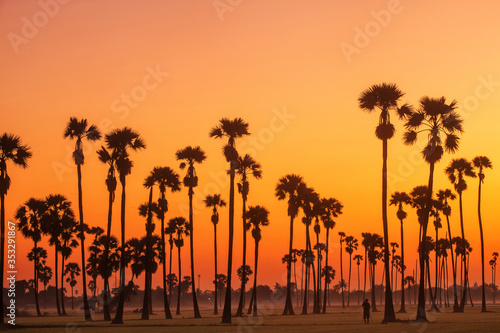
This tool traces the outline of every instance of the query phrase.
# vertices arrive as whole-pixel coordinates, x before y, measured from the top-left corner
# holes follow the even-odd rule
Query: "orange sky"
[[[211,213],[198,203],[205,195],[218,191],[228,200],[228,179],[223,176],[227,166],[220,152],[223,141],[208,139],[208,133],[221,117],[241,117],[250,123],[251,138],[241,140],[240,153],[251,153],[263,166],[263,180],[251,180],[250,205],[262,204],[271,211],[270,226],[263,229],[259,283],[287,282],[281,258],[287,249],[288,225],[285,203],[274,198],[274,188],[278,178],[288,173],[299,173],[323,196],[337,198],[346,206],[332,235],[342,231],[360,238],[363,231],[382,233],[380,205],[381,142],[373,136],[378,115],[362,113],[356,99],[367,86],[385,81],[397,83],[406,94],[404,100],[414,104],[424,95],[458,100],[466,128],[457,156],[446,155],[436,168],[436,190],[450,186],[442,171],[453,157],[489,156],[495,167],[500,160],[498,131],[500,94],[500,82],[497,14],[500,6],[487,0],[470,3],[419,1],[241,1],[239,5],[217,11],[213,1],[73,1],[43,9],[43,4],[57,1],[1,1],[0,5],[0,109],[1,115],[0,132],[16,133],[33,149],[29,170],[9,169],[13,183],[6,202],[7,219],[12,220],[16,207],[30,197],[43,197],[51,193],[65,194],[76,204],[76,170],[69,156],[74,143],[63,139],[62,132],[70,116],[84,117],[104,130],[128,126],[140,132],[149,148],[131,155],[135,165],[128,182],[127,238],[143,233],[143,220],[137,216],[137,206],[148,198],[141,182],[154,166],[169,166],[179,171],[174,152],[188,145],[200,145],[209,157],[197,170],[200,180],[195,199],[196,267],[201,276],[201,289],[210,289],[213,274]],[[428,167],[418,156],[419,148],[402,145],[402,123],[394,119],[398,131],[389,144],[390,191],[407,191],[427,181]],[[91,225],[105,226],[107,212],[106,167],[96,159],[98,144],[88,147],[83,173],[85,220]],[[483,209],[487,262],[497,247],[495,240],[498,233],[500,176],[496,169],[486,171]],[[464,199],[467,237],[473,244],[471,281],[480,281],[479,229],[476,216],[477,180],[472,180]],[[405,237],[408,270],[414,269],[418,228],[414,212],[409,210]],[[225,271],[227,247],[227,212],[222,210],[219,237],[219,272]],[[187,201],[186,189],[168,197],[170,205],[169,218],[183,214]],[[31,269],[25,257],[32,244],[18,237],[18,261],[29,273],[19,272],[18,279],[31,278]],[[236,200],[235,267],[241,265],[241,230],[239,226],[241,202]],[[391,241],[399,241],[399,226],[393,206],[389,209]],[[296,223],[294,247],[304,248],[304,231],[301,223]],[[338,238],[332,237],[330,257],[338,274]],[[453,202],[452,229],[456,236],[459,229],[457,202]],[[113,233],[118,235],[119,213],[114,214]],[[358,50],[345,56],[346,45]],[[363,39],[358,32],[367,29],[369,36]],[[128,105],[124,102],[131,94],[135,96]],[[69,260],[80,262],[78,253]],[[188,261],[184,261],[184,272],[188,272]],[[158,275],[153,284],[161,284]],[[156,80],[149,77],[156,70]]]

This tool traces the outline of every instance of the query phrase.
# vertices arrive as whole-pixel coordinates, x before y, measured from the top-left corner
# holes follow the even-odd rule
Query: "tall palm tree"
[[[113,149],[109,151],[103,146],[97,151],[98,157],[100,161],[108,165],[108,170],[105,183],[109,194],[108,197],[108,208],[107,231],[105,240],[110,241],[111,237],[112,212],[117,182],[115,174],[116,166],[116,162],[118,157],[117,150]],[[109,277],[106,273],[103,277],[104,278],[103,299],[103,312],[105,321],[111,321],[111,316],[109,306],[109,301],[111,297],[109,291]],[[106,243],[103,256],[104,262],[104,266],[107,266],[109,254],[109,244]]]
[[[404,143],[408,145],[414,144],[417,140],[417,133],[423,132],[427,132],[428,141],[422,152],[423,158],[430,166],[426,197],[427,201],[426,206],[422,215],[422,241],[426,237],[433,190],[435,164],[441,160],[445,150],[450,153],[454,153],[458,150],[459,140],[458,134],[463,132],[462,120],[456,111],[456,100],[446,104],[445,97],[437,98],[432,98],[425,96],[420,99],[418,111],[411,112],[405,125],[407,131],[404,135]],[[423,258],[423,254],[420,254],[420,266],[419,289],[417,320],[426,320],[424,283],[425,277],[425,262]]]
[[[234,235],[234,183],[235,173],[239,166],[238,163],[238,153],[235,144],[235,140],[249,134],[248,127],[250,125],[240,118],[236,118],[232,120],[223,117],[219,122],[219,124],[211,129],[209,136],[215,138],[221,138],[226,137],[228,140],[227,144],[223,147],[223,153],[226,159],[226,161],[230,163],[230,167],[229,171],[230,179],[229,212],[229,238],[228,261],[227,286],[227,291],[225,296],[225,300],[223,312],[222,323],[231,323],[231,288],[232,266],[233,243]]]
[[[170,220],[175,227],[176,231],[176,237],[174,240],[176,246],[178,250],[178,277],[182,276],[181,273],[181,248],[184,244],[184,235],[188,236],[190,228],[185,218],[181,217],[177,217]],[[178,284],[177,304],[176,315],[180,315],[181,288],[181,280]]]
[[[188,146],[176,152],[176,156],[177,160],[185,161],[180,164],[180,168],[183,169],[187,166],[187,173],[183,180],[184,186],[188,187],[189,205],[189,224],[191,228],[190,231],[190,249],[191,271],[191,291],[193,300],[194,316],[196,318],[201,318],[196,295],[195,280],[194,255],[194,238],[193,231],[194,233],[193,214],[193,198],[194,192],[193,188],[198,186],[198,179],[194,165],[197,163],[202,163],[206,158],[205,152],[198,146],[194,147]]]
[[[298,215],[298,211],[300,206],[300,202],[298,190],[301,184],[304,184],[302,176],[290,174],[280,178],[275,190],[275,194],[279,201],[288,198],[288,205],[287,214],[290,218],[290,228],[289,251],[289,258],[292,258],[293,242],[293,226],[294,218]],[[285,306],[283,313],[283,315],[294,315],[291,297],[291,262],[287,262],[287,284]]]
[[[395,84],[382,83],[382,84],[373,85],[362,93],[358,100],[361,109],[368,112],[372,112],[376,109],[380,109],[379,123],[376,128],[375,134],[378,139],[382,140],[383,144],[382,186],[382,214],[385,248],[389,249],[389,237],[387,217],[387,170],[388,140],[394,137],[395,129],[390,119],[390,113],[392,110],[396,111],[400,119],[405,118],[411,114],[411,108],[407,103],[399,107],[398,103],[404,94]],[[385,255],[385,281],[386,285],[385,298],[385,309],[383,322],[392,322],[396,321],[392,297],[392,291],[390,283],[389,268],[389,254],[386,250]]]
[[[326,230],[326,250],[325,267],[328,267],[329,241],[329,230],[334,228],[336,223],[333,219],[338,217],[342,212],[343,205],[337,199],[333,198],[321,199],[322,205],[324,211],[321,217],[323,224]],[[326,312],[326,303],[329,286],[330,279],[325,278],[325,282],[323,300],[323,306],[322,313],[325,314]]]
[[[358,284],[357,293],[357,302],[359,306],[359,300],[360,284],[360,280],[359,267],[361,263],[362,259],[363,261],[363,256],[362,256],[358,254],[353,257],[354,258],[352,259],[356,261],[357,269],[357,280]]]
[[[453,194],[451,190],[447,189],[445,190],[439,190],[437,193],[437,199],[442,207],[441,212],[446,216],[448,231],[448,238],[450,246],[451,258],[453,275],[454,297],[454,307],[453,305],[454,312],[458,312],[459,310],[457,288],[456,277],[457,273],[455,265],[452,237],[451,229],[449,219],[450,214],[451,216],[451,208],[449,205],[448,200],[453,200],[457,197]]]
[[[155,202],[153,208],[153,201],[152,203],[154,179],[151,174],[144,180],[143,186],[150,189],[149,194],[149,199],[146,204],[142,204],[139,208],[139,215],[146,218],[145,258],[144,259],[145,278],[144,281],[145,282],[142,312],[141,320],[149,320],[149,315],[152,310],[149,305],[149,300],[151,297],[151,270],[150,270],[152,258],[152,246],[151,242],[152,234],[155,228],[155,225],[152,221],[153,212],[158,210]]]
[[[253,303],[253,316],[257,316],[257,280],[258,258],[258,253],[259,243],[261,239],[261,227],[269,225],[269,218],[268,220],[269,211],[265,208],[261,206],[252,206],[248,208],[247,216],[249,221],[249,224],[253,227],[252,232],[252,236],[255,240],[254,271],[254,281],[252,293]]]
[[[243,242],[243,267],[246,267],[246,233],[250,226],[246,221],[246,206],[249,190],[249,185],[248,176],[251,175],[257,179],[263,178],[262,177],[261,165],[254,160],[250,155],[246,154],[244,157],[238,156],[238,162],[239,166],[237,172],[241,177],[241,181],[237,184],[238,190],[242,197],[242,202]],[[238,308],[235,316],[242,316],[243,314],[245,289],[246,281],[246,270],[243,270],[243,274],[241,282],[240,295]]]
[[[82,176],[81,167],[84,163],[83,143],[82,139],[86,139],[90,141],[95,141],[100,140],[101,134],[97,127],[93,125],[88,126],[87,118],[79,120],[75,117],[71,117],[64,131],[64,138],[76,139],[75,148],[73,154],[73,158],[77,168],[78,180],[79,216],[80,228],[79,232],[81,251],[81,266],[85,268],[85,257],[84,234],[83,202],[82,185]],[[82,281],[83,297],[85,317],[85,321],[92,321],[92,319],[88,302],[87,293],[86,274],[82,274]]]
[[[350,295],[351,271],[352,255],[355,249],[356,251],[358,247],[358,240],[352,236],[347,236],[345,239],[346,247],[345,245],[345,250],[349,255],[349,264],[348,285],[348,291],[347,298],[348,296],[347,305],[348,307],[350,304]]]
[[[80,274],[81,270],[78,264],[76,263],[69,263],[65,266],[64,275],[70,274],[66,280],[66,282],[70,283],[71,291],[72,308],[74,311],[74,300],[73,291],[74,287],[77,283],[76,276],[77,278]]]
[[[27,161],[31,158],[32,154],[29,147],[23,144],[18,136],[4,133],[0,137],[0,259],[4,264],[5,242],[5,198],[12,182],[7,171],[7,162],[10,161],[23,168],[27,168],[28,166]],[[0,323],[3,327],[4,323],[5,313],[4,314],[5,306],[3,296],[0,301],[0,315],[1,321]],[[3,263],[0,267],[0,290],[3,290],[4,282],[4,267]]]
[[[130,160],[129,149],[136,151],[147,147],[138,133],[127,127],[122,128],[124,129],[116,129],[106,135],[105,138],[107,148],[116,152],[116,160],[115,164],[119,175],[119,179],[122,187],[121,200],[120,222],[122,251],[124,249],[125,241],[125,218],[126,196],[126,176],[130,174],[134,163]],[[125,286],[125,257],[122,252],[120,263],[120,294],[116,314],[112,324],[123,324],[123,319],[124,297],[123,293]]]
[[[400,221],[401,245],[401,292],[401,308],[398,313],[406,313],[405,306],[405,298],[404,287],[405,283],[404,281],[405,277],[404,250],[404,237],[403,224],[404,220],[407,216],[407,213],[403,209],[403,205],[411,205],[412,201],[410,196],[405,192],[396,192],[392,194],[390,201],[390,205],[398,206],[397,216]]]
[[[346,236],[347,235],[343,232],[339,232],[338,235],[339,235],[340,251],[340,270],[341,272],[340,279],[343,280],[343,262],[342,257],[343,247],[343,243]],[[342,307],[345,308],[344,295],[344,291],[343,284],[341,284],[341,289],[342,303]]]
[[[478,217],[480,230],[481,242],[481,252],[482,274],[482,312],[486,312],[485,284],[485,265],[484,244],[483,231],[481,213],[481,186],[484,181],[485,176],[483,172],[485,168],[492,168],[492,164],[488,157],[484,156],[477,156],[472,160],[474,167],[479,170],[476,171],[479,177],[478,200]]]
[[[72,254],[74,249],[78,247],[78,242],[76,238],[79,231],[78,224],[76,220],[72,219],[66,219],[61,221],[60,247],[61,257],[61,296],[62,300],[61,305],[61,309],[62,315],[66,315],[65,304],[64,290],[65,260],[69,258]],[[84,232],[87,231],[87,225],[84,225]]]
[[[455,189],[459,196],[460,221],[461,225],[461,231],[462,239],[465,239],[464,229],[463,214],[463,200],[462,202],[463,193],[467,188],[467,184],[464,176],[475,178],[476,174],[473,169],[472,163],[464,158],[460,158],[458,159],[453,159],[450,164],[445,171],[450,181],[454,186]],[[464,290],[461,301],[460,306],[460,312],[463,312],[465,306],[467,285],[468,274],[466,262],[466,254],[465,256],[466,247],[462,247],[464,252],[462,256],[463,262]]]
[[[367,267],[369,259],[368,256],[368,252],[371,234],[369,233],[362,233],[362,237],[363,239],[361,243],[364,248],[365,252],[364,259],[365,257],[364,264],[364,284],[363,295],[362,300],[366,299],[366,283]]]
[[[204,201],[206,208],[212,208],[212,212],[211,221],[214,227],[214,252],[215,270],[214,281],[217,281],[217,275],[218,277],[217,270],[217,225],[219,220],[218,207],[226,207],[226,202],[222,199],[220,194],[215,194],[211,195],[207,195]],[[218,283],[214,283],[214,314],[218,314],[217,297],[218,287]]]
[[[30,198],[22,205],[16,211],[15,217],[18,221],[18,229],[24,237],[32,240],[34,244],[33,250],[32,252],[34,256],[33,260],[34,264],[34,285],[35,303],[37,316],[41,316],[38,298],[38,278],[37,274],[40,263],[38,244],[41,240],[42,231],[41,228],[43,217],[46,212],[46,205],[44,200]]]

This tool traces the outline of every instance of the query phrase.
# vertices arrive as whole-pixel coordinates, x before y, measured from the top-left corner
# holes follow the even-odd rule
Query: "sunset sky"
[[[135,165],[127,181],[127,238],[144,234],[144,220],[137,215],[139,205],[147,200],[148,192],[141,184],[154,166],[170,166],[182,174],[174,152],[189,145],[200,145],[209,158],[196,168],[200,181],[195,193],[195,262],[202,289],[213,288],[213,230],[208,209],[200,202],[207,194],[220,193],[229,200],[229,180],[225,172],[228,166],[220,151],[224,141],[208,138],[208,133],[221,117],[241,117],[249,123],[251,136],[238,141],[240,154],[250,153],[262,166],[263,180],[250,180],[249,205],[263,205],[270,210],[270,226],[263,228],[259,262],[259,284],[286,284],[286,267],[280,262],[287,249],[289,220],[286,214],[286,202],[277,200],[273,193],[278,179],[288,173],[300,174],[323,197],[335,197],[344,204],[344,212],[336,221],[330,245],[330,261],[337,272],[336,283],[340,277],[338,231],[361,238],[361,231],[382,233],[381,202],[382,143],[373,135],[379,114],[367,114],[359,109],[357,98],[363,90],[376,83],[395,82],[406,94],[402,101],[415,105],[423,95],[457,100],[465,129],[458,154],[445,156],[436,166],[435,189],[452,188],[443,171],[452,158],[486,155],[492,160],[494,169],[486,171],[482,207],[485,236],[486,264],[498,248],[500,175],[499,128],[500,83],[499,4],[484,0],[469,2],[419,0],[383,1],[300,1],[270,0],[264,1],[194,0],[190,1],[56,0],[27,1],[5,0],[0,3],[0,133],[14,133],[32,148],[33,156],[26,171],[8,164],[12,185],[6,200],[6,219],[12,221],[17,207],[31,197],[42,198],[55,192],[67,195],[77,213],[77,174],[71,155],[75,143],[63,138],[63,131],[70,117],[86,118],[107,134],[111,129],[129,126],[141,134],[148,149],[130,155]],[[392,116],[397,132],[389,144],[389,192],[408,191],[427,182],[429,167],[420,157],[421,146],[405,146],[402,141],[403,123]],[[96,153],[102,142],[86,146],[83,179],[85,223],[105,228],[107,215],[106,166],[98,161]],[[470,281],[480,283],[480,248],[477,215],[477,179],[468,179],[469,189],[464,194],[465,232],[472,245]],[[415,211],[408,208],[409,217],[405,222],[406,263],[409,274],[415,267],[418,227]],[[18,279],[32,279],[32,267],[25,257],[33,245],[18,234]],[[219,272],[226,272],[228,210],[223,208],[219,225]],[[179,193],[167,194],[170,208],[167,217],[186,216],[188,196],[186,188]],[[237,195],[235,215],[235,255],[233,267],[241,266],[241,198]],[[396,207],[389,207],[390,241],[400,242]],[[305,248],[305,232],[299,216],[295,225],[294,248]],[[452,236],[459,236],[458,202],[452,202]],[[112,233],[119,237],[119,199],[117,195]],[[183,272],[189,273],[188,247],[184,248]],[[253,241],[249,233],[249,259],[253,264]],[[54,249],[45,244],[50,256],[48,263],[52,266]],[[77,250],[69,261],[81,262]],[[152,284],[159,285],[162,277],[157,273]]]

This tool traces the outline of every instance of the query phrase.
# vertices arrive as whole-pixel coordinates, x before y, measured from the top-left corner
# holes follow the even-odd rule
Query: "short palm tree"
[[[79,229],[78,222],[73,219],[66,219],[61,221],[60,247],[61,257],[61,296],[62,300],[61,305],[61,309],[62,315],[66,315],[65,304],[64,299],[64,271],[65,267],[64,262],[73,254],[73,249],[77,248],[79,244],[77,240]],[[84,224],[84,231],[87,231],[87,226]]]
[[[349,263],[348,284],[347,305],[348,307],[350,304],[350,295],[351,277],[351,273],[352,255],[355,250],[357,250],[358,246],[358,240],[352,236],[347,236],[345,239],[345,250],[349,255]]]
[[[359,306],[360,304],[359,300],[360,284],[360,277],[359,270],[362,259],[363,261],[363,256],[356,254],[352,259],[356,261],[357,269],[357,285],[358,283],[357,292],[357,302]]]
[[[243,261],[242,266],[246,267],[246,234],[250,227],[246,221],[246,203],[248,198],[249,186],[248,176],[251,175],[257,179],[262,177],[261,165],[255,161],[250,155],[246,154],[244,157],[238,156],[238,162],[239,166],[237,172],[241,177],[240,181],[237,185],[238,191],[242,196],[242,203],[243,241]],[[246,270],[243,270],[243,274],[241,282],[239,305],[235,316],[242,316],[243,314],[245,289],[246,281]]]
[[[64,275],[70,275],[66,278],[66,282],[70,283],[71,291],[72,308],[74,311],[74,298],[73,293],[74,287],[77,283],[76,276],[77,278],[80,274],[81,270],[78,264],[76,263],[68,263],[65,268],[64,273]]]
[[[269,211],[265,208],[261,206],[252,206],[248,208],[247,216],[250,224],[253,228],[251,232],[253,237],[255,241],[254,270],[254,281],[252,293],[253,301],[253,316],[257,316],[257,282],[258,260],[258,253],[259,243],[261,239],[261,227],[269,225],[269,218],[268,220]]]
[[[85,267],[85,263],[84,228],[83,199],[82,188],[82,176],[81,167],[84,163],[83,143],[83,139],[86,139],[90,141],[96,141],[101,138],[101,134],[95,125],[88,126],[87,119],[83,119],[79,120],[75,117],[71,117],[64,132],[64,138],[76,139],[75,148],[72,156],[77,167],[78,179],[79,217],[80,227],[79,232],[81,252],[81,263],[82,267]],[[88,302],[87,293],[86,274],[82,274],[82,284],[85,319],[87,321],[92,321],[92,319]]]
[[[38,276],[39,281],[43,283],[44,289],[44,293],[46,292],[46,288],[48,284],[52,278],[53,274],[52,268],[46,265],[41,265],[39,269]],[[46,308],[46,304],[45,299],[46,299],[46,295],[44,295],[44,309]]]
[[[29,167],[27,161],[31,158],[32,154],[29,147],[23,144],[18,136],[4,133],[0,137],[0,260],[4,263],[5,251],[5,198],[12,182],[7,171],[7,162],[10,161],[16,165],[25,168]],[[5,316],[5,307],[3,296],[0,301],[0,324],[3,325]],[[3,263],[0,267],[0,290],[3,290],[4,282],[4,267]]]
[[[432,98],[425,96],[420,99],[418,111],[412,112],[405,124],[407,131],[404,135],[404,143],[408,145],[413,145],[417,140],[417,133],[423,132],[427,132],[427,143],[422,152],[424,159],[430,166],[429,176],[427,188],[426,202],[426,206],[422,215],[422,241],[426,237],[432,198],[434,178],[434,170],[435,164],[441,160],[445,150],[450,153],[454,153],[458,150],[459,142],[458,134],[463,133],[462,120],[456,111],[456,100],[446,104],[445,97],[437,98]],[[423,254],[420,254],[419,296],[418,301],[417,320],[426,320],[425,305],[425,292],[424,288],[425,272],[425,262],[423,258]]]
[[[178,250],[178,277],[182,276],[181,273],[181,248],[184,244],[184,235],[188,236],[190,228],[185,218],[181,217],[177,217],[170,220],[175,227],[176,233],[176,237],[174,240],[176,246]],[[181,288],[180,280],[178,284],[177,304],[176,315],[180,315]]]
[[[194,229],[193,210],[193,198],[194,192],[193,188],[198,186],[198,179],[194,165],[197,163],[202,163],[206,158],[205,152],[198,146],[194,147],[188,146],[176,152],[176,156],[177,160],[184,161],[180,164],[180,168],[183,169],[187,166],[187,173],[183,180],[184,186],[188,188],[189,204],[189,210],[190,240],[190,250],[191,272],[191,291],[193,300],[194,316],[196,318],[201,318],[196,295],[195,280],[194,255],[194,237],[193,233]]]
[[[204,201],[206,208],[212,208],[212,212],[211,221],[214,227],[214,249],[215,273],[214,281],[217,281],[217,275],[218,277],[217,270],[217,226],[219,219],[218,207],[226,207],[226,202],[222,199],[220,194],[216,194],[212,195],[207,195]],[[218,283],[214,283],[214,314],[218,314],[217,297],[218,287]]]
[[[492,168],[492,164],[488,157],[484,156],[477,156],[472,161],[474,166],[477,170],[477,173],[479,177],[478,202],[478,217],[480,230],[481,242],[481,252],[482,274],[482,312],[486,312],[485,282],[485,263],[484,246],[483,231],[481,213],[481,186],[484,181],[485,176],[484,171],[485,168]]]
[[[235,140],[249,134],[248,125],[242,118],[236,118],[232,120],[223,117],[219,122],[219,124],[211,129],[209,136],[213,138],[221,138],[226,137],[228,141],[223,148],[223,153],[226,159],[226,161],[230,163],[230,167],[229,171],[230,179],[229,212],[229,242],[228,257],[227,290],[230,292],[226,292],[223,312],[222,323],[231,323],[231,291],[232,263],[234,231],[234,183],[235,173],[238,168],[238,153],[235,144]]]
[[[389,247],[389,237],[387,217],[387,152],[388,140],[394,136],[395,130],[394,126],[391,122],[390,117],[390,111],[396,111],[400,119],[405,118],[411,114],[411,107],[405,104],[397,106],[404,93],[394,84],[383,83],[374,85],[364,91],[358,99],[359,104],[361,109],[368,112],[372,112],[376,109],[380,109],[379,123],[376,128],[375,134],[378,139],[382,140],[383,146],[382,186],[382,215],[384,235],[384,245],[387,250]],[[392,291],[390,283],[389,266],[385,264],[385,285],[386,283],[384,322],[392,322],[396,321],[392,297]],[[384,262],[389,263],[389,255],[386,250]]]
[[[340,270],[341,272],[340,279],[343,280],[343,243],[346,236],[347,235],[343,232],[339,232],[338,235],[339,235],[340,251]],[[342,303],[342,307],[345,308],[344,295],[344,291],[343,284],[341,284],[341,289]]]
[[[279,201],[288,198],[288,205],[287,214],[290,218],[290,227],[289,250],[289,258],[292,258],[293,242],[293,225],[294,219],[298,214],[300,203],[298,190],[302,183],[304,184],[302,176],[290,174],[280,178],[275,190],[275,194]],[[291,262],[287,262],[287,284],[285,306],[283,313],[283,315],[294,315],[291,296]]]
[[[489,262],[490,265],[492,270],[492,285],[491,283],[493,290],[493,304],[495,304],[495,298],[497,289],[498,289],[496,285],[496,271],[497,261],[499,254],[498,252],[493,252],[492,254],[492,258]]]

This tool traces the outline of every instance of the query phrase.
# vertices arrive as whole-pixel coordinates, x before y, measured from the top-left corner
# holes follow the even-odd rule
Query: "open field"
[[[278,315],[279,310],[263,309],[267,314],[256,317],[233,318],[233,324],[220,324],[220,316],[213,316],[208,309],[202,310],[202,319],[193,319],[190,309],[183,310],[183,316],[176,316],[171,320],[164,320],[160,311],[156,312],[149,321],[140,320],[140,314],[130,312],[126,313],[124,325],[112,325],[108,322],[101,321],[99,314],[96,321],[89,323],[84,322],[82,315],[72,315],[65,317],[48,316],[43,318],[31,317],[19,317],[16,321],[18,328],[14,332],[55,332],[68,333],[91,332],[95,333],[130,332],[142,331],[147,332],[290,332],[328,332],[332,331],[345,332],[439,332],[498,332],[500,327],[500,305],[489,305],[489,313],[480,313],[480,305],[473,308],[467,306],[465,314],[453,314],[450,309],[445,309],[439,314],[428,312],[429,323],[425,323],[406,321],[399,323],[381,324],[383,312],[372,313],[372,323],[366,325],[362,324],[361,309],[356,306],[346,309],[339,307],[329,307],[327,315],[306,315],[284,316]],[[409,305],[407,314],[398,314],[398,319],[405,320],[414,318],[416,308]]]

